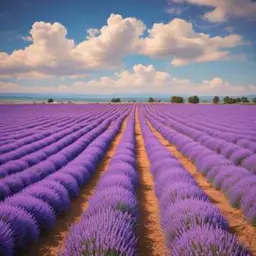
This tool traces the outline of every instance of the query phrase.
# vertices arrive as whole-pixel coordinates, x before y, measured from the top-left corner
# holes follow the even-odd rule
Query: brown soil
[[[22,255],[25,256],[56,256],[58,251],[60,250],[63,245],[66,234],[67,235],[69,227],[79,220],[81,215],[86,209],[88,206],[88,201],[92,194],[94,193],[96,185],[106,169],[107,169],[110,161],[115,152],[127,123],[127,117],[122,124],[120,130],[114,139],[111,143],[108,150],[105,155],[103,159],[97,167],[97,169],[95,173],[90,180],[88,184],[86,184],[84,188],[81,189],[79,196],[73,199],[69,211],[64,215],[59,217],[56,222],[54,229],[50,232],[42,236],[38,242],[33,246],[29,252]]]
[[[144,256],[163,256],[167,255],[167,249],[165,245],[165,240],[163,232],[161,228],[160,219],[158,200],[157,199],[154,192],[154,185],[152,177],[150,173],[150,163],[147,157],[145,149],[144,142],[138,118],[138,114],[136,111],[136,125],[135,129],[136,139],[136,147],[137,165],[137,169],[139,173],[140,182],[137,194],[138,194],[139,206],[140,217],[138,230],[139,232],[139,242],[138,255]]]
[[[178,150],[175,146],[169,143],[148,121],[148,123],[152,131],[157,137],[161,143],[167,147],[170,151],[182,164],[187,171],[192,175],[199,185],[205,192],[209,197],[214,204],[218,207],[229,223],[231,228],[231,231],[236,234],[239,240],[249,248],[250,248],[254,256],[256,254],[256,228],[247,222],[241,210],[239,209],[232,208],[222,192],[218,190],[211,186],[211,185],[203,175],[199,172],[194,164],[186,157],[180,152]]]

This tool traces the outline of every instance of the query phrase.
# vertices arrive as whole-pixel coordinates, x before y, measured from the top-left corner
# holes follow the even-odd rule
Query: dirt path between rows
[[[256,228],[247,222],[241,210],[239,209],[232,208],[222,192],[218,190],[211,186],[211,185],[203,175],[199,172],[194,164],[186,157],[180,152],[178,150],[175,146],[171,144],[153,127],[151,123],[148,122],[149,126],[154,134],[159,140],[162,144],[166,146],[175,157],[181,162],[184,167],[194,178],[198,184],[205,192],[209,197],[214,204],[218,207],[223,215],[229,223],[232,231],[236,235],[239,240],[249,248],[250,248],[254,255],[256,255]]]
[[[167,255],[167,250],[165,244],[165,240],[163,232],[161,228],[159,208],[158,201],[155,195],[154,190],[154,186],[153,179],[150,172],[150,163],[147,157],[145,149],[144,142],[138,118],[138,108],[136,111],[136,128],[135,126],[136,141],[137,170],[139,173],[140,183],[137,191],[138,196],[140,217],[138,231],[139,229],[139,242],[138,255],[143,256],[163,256]]]
[[[54,229],[50,232],[42,236],[39,240],[31,249],[28,253],[22,255],[25,256],[56,256],[58,251],[60,250],[63,245],[66,234],[67,235],[69,227],[78,221],[83,212],[87,209],[88,205],[88,201],[94,192],[97,184],[104,172],[108,167],[110,161],[115,152],[126,126],[127,121],[127,117],[123,122],[121,126],[120,130],[114,139],[111,143],[103,159],[97,167],[95,174],[91,178],[88,184],[86,184],[84,188],[82,188],[78,197],[74,198],[71,203],[71,206],[66,214],[58,218],[55,225]]]

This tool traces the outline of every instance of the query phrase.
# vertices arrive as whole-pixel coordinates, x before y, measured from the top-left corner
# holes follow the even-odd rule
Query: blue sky
[[[256,21],[256,3],[249,0],[235,0],[219,5],[217,0],[128,0],[124,1],[82,0],[73,1],[63,0],[47,1],[31,0],[1,0],[0,14],[0,92],[53,92],[76,93],[136,93],[161,92],[171,94],[195,92],[200,95],[227,95],[256,94],[256,35],[255,31]]]

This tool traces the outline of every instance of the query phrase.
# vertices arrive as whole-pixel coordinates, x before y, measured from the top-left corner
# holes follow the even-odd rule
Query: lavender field
[[[113,104],[5,105],[0,105],[0,256],[34,256],[38,255],[79,256],[131,256],[136,255],[213,256],[256,255],[256,107],[247,105],[225,105],[155,104]]]

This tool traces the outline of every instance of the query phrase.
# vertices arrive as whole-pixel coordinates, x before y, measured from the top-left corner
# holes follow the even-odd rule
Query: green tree
[[[172,96],[170,100],[172,103],[184,103],[184,101],[183,97],[177,96]]]
[[[54,101],[54,99],[53,98],[49,98],[48,101],[48,103],[53,103]]]
[[[219,97],[217,96],[216,95],[213,99],[213,103],[216,104],[218,104],[220,101]]]
[[[196,96],[193,96],[189,97],[188,101],[189,103],[198,104],[200,102],[199,97],[195,95]]]
[[[252,101],[255,105],[256,104],[256,97],[252,99]]]
[[[119,98],[112,98],[111,102],[114,103],[120,103],[121,101],[121,99]]]
[[[153,103],[155,101],[154,98],[150,97],[149,97],[148,101],[149,103]]]
[[[249,101],[247,97],[241,97],[241,102],[244,103],[249,103]]]
[[[229,103],[229,99],[231,99],[227,96],[225,97],[224,98],[224,103],[227,104]]]

